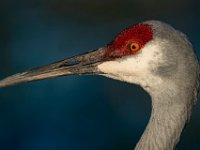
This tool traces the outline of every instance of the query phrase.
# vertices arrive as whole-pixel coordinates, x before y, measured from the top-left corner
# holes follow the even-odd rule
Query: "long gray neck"
[[[199,89],[200,67],[192,46],[185,36],[181,33],[168,26],[162,25],[159,23],[154,23],[148,22],[155,27],[154,34],[155,40],[159,46],[159,53],[161,54],[161,58],[156,61],[151,61],[149,64],[150,72],[146,77],[144,74],[144,79],[139,81],[139,84],[146,90],[151,94],[152,100],[152,113],[148,124],[141,138],[136,146],[135,150],[173,150],[179,140],[182,131],[184,127],[186,122],[190,117],[192,108],[196,101],[198,90]]]
[[[134,149],[139,150],[173,150],[179,140],[182,131],[187,120],[190,115],[191,110],[188,107],[189,104],[183,102],[189,97],[185,95],[179,95],[177,92],[175,95],[171,94],[170,96],[170,94],[166,92],[167,93],[161,93],[152,97],[152,113],[148,124],[140,140]]]

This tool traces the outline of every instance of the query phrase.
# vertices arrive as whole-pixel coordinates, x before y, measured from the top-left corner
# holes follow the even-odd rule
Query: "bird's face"
[[[107,46],[105,56],[109,61],[106,61],[98,65],[97,67],[102,73],[102,75],[127,82],[139,84],[144,86],[148,86],[150,81],[152,83],[154,79],[158,80],[159,78],[153,73],[161,63],[162,59],[162,53],[160,45],[159,40],[154,37],[154,31],[151,25],[143,23],[144,24],[139,24],[131,26],[118,34],[118,36]]]
[[[20,83],[43,79],[69,75],[80,74],[99,74],[117,79],[139,84],[141,84],[137,82],[150,77],[149,74],[151,70],[155,69],[155,64],[159,62],[160,54],[159,50],[159,46],[154,38],[154,32],[151,25],[147,23],[141,23],[129,27],[124,30],[117,35],[115,39],[104,47],[94,51],[81,55],[70,58],[48,65],[41,67],[25,72],[11,76],[1,81],[0,82],[0,87],[2,87]]]

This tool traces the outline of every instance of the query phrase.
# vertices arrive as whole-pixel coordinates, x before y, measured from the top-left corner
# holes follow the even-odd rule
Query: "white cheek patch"
[[[151,71],[154,70],[159,66],[163,59],[162,60],[162,55],[161,46],[158,41],[156,43],[152,41],[152,42],[148,43],[145,47],[141,49],[140,53],[130,56],[118,59],[111,61],[105,62],[99,65],[98,68],[101,71],[105,73],[104,76],[126,82],[131,83],[137,84],[141,86],[146,90],[150,92],[151,91],[152,92],[153,91],[155,87],[160,87],[158,86],[162,81],[162,80],[159,76],[155,76],[155,74]]]
[[[98,68],[101,71],[107,74],[118,76],[124,76],[122,75],[131,76],[135,76],[140,75],[140,76],[144,74],[149,73],[150,70],[154,68],[152,67],[156,67],[154,62],[158,62],[161,58],[161,53],[159,45],[155,44],[153,43],[155,42],[151,42],[148,44],[143,48],[140,50],[142,51],[137,54],[133,55],[111,61],[105,62],[99,65]]]

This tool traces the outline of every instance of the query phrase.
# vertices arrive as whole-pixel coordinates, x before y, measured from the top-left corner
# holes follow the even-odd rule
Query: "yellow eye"
[[[131,52],[136,52],[140,50],[140,44],[136,42],[131,42],[129,45],[129,50],[133,51]]]

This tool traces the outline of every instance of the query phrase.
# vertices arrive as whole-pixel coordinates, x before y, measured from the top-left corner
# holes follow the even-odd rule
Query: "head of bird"
[[[105,47],[105,57],[108,61],[101,62],[97,67],[100,71],[102,75],[123,81],[140,85],[151,94],[155,94],[157,92],[166,92],[166,90],[173,95],[176,91],[178,89],[183,92],[190,85],[195,85],[195,79],[199,74],[199,68],[198,61],[195,54],[191,44],[188,40],[186,36],[169,25],[165,23],[158,21],[148,21],[131,26],[120,32],[112,42]]]
[[[194,72],[194,68],[197,67],[198,63],[191,45],[185,35],[171,27],[171,26],[159,21],[147,21],[129,27],[125,29],[116,36],[112,42],[103,47],[93,51],[69,58],[41,67],[5,78],[4,80],[0,81],[0,87],[3,87],[11,85],[54,77],[78,74],[97,74],[132,83],[138,84],[150,92],[156,90],[160,85],[164,85],[163,82],[167,82],[175,86],[172,79],[180,80],[190,78],[188,74],[192,71]],[[192,79],[189,80],[191,83]]]

